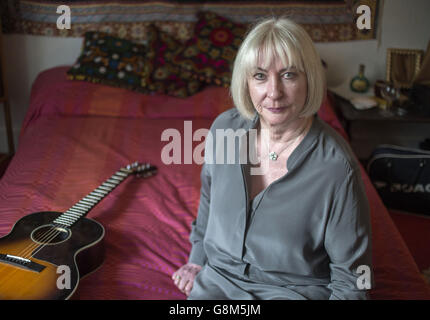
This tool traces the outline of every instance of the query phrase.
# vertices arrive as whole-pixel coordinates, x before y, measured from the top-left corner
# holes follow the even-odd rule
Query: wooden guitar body
[[[28,215],[17,221],[10,233],[0,239],[0,299],[26,300],[31,299],[50,299],[61,300],[70,298],[75,291],[81,278],[101,265],[104,257],[104,251],[103,240],[105,231],[102,225],[95,221],[85,217],[90,210],[131,174],[144,177],[152,176],[157,172],[157,168],[149,164],[140,165],[136,162],[119,170],[99,186],[63,213],[57,212],[39,212]]]
[[[53,224],[53,220],[59,217],[63,213],[55,212],[39,212],[25,216],[16,222],[10,233],[0,239],[0,299],[11,299],[15,300],[30,299],[67,299],[71,297],[77,288],[80,278],[93,271],[102,264],[104,256],[103,240],[105,232],[103,226],[96,221],[83,217],[70,227],[59,227]]]

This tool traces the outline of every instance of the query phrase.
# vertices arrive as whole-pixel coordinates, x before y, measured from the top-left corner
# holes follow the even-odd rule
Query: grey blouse
[[[275,181],[251,200],[248,191],[249,166],[239,160],[239,143],[235,144],[235,163],[229,162],[227,149],[228,143],[224,143],[221,155],[216,133],[229,128],[238,133],[242,127],[242,139],[258,123],[258,115],[252,120],[243,119],[236,109],[230,109],[219,116],[212,125],[210,131],[213,141],[210,145],[206,139],[206,155],[213,153],[217,158],[207,158],[201,173],[201,194],[198,216],[192,224],[190,239],[193,246],[188,261],[204,266],[196,278],[189,299],[367,299],[367,292],[357,285],[361,273],[356,272],[359,266],[366,266],[371,269],[371,238],[370,211],[358,163],[346,141],[316,115],[308,133],[290,156],[286,164],[288,171],[284,176]]]

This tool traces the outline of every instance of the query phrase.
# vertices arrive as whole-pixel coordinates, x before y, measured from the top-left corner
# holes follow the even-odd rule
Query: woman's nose
[[[279,99],[283,96],[282,85],[277,77],[270,77],[270,79],[268,82],[267,94],[270,99],[275,100]]]

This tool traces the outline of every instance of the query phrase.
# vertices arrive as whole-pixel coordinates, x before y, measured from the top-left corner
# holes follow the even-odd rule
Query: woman
[[[300,26],[287,19],[270,18],[259,23],[249,32],[237,54],[232,76],[231,93],[236,107],[221,114],[211,126],[211,136],[215,138],[217,129],[245,130],[249,141],[250,159],[255,155],[259,161],[229,164],[205,160],[201,175],[201,196],[197,219],[193,223],[190,237],[192,248],[188,263],[176,271],[172,277],[179,289],[188,295],[188,299],[366,299],[368,294],[360,283],[360,270],[371,267],[370,215],[359,166],[346,142],[332,129],[317,117],[317,112],[325,95],[325,79],[321,61],[309,36]],[[219,153],[219,141],[206,146],[206,154]]]

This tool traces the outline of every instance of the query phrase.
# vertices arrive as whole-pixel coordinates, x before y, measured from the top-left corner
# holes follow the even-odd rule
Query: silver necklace
[[[279,152],[278,153],[274,151],[269,151],[269,154],[268,155],[270,160],[275,161],[279,158],[280,155],[294,143],[295,143],[299,136],[297,138],[293,139],[293,141],[288,144]],[[267,148],[269,150],[269,144],[266,140]]]
[[[269,152],[268,156],[270,160],[275,161],[277,160],[282,153],[283,152],[296,142],[306,130],[307,126],[305,126],[305,127],[300,134],[284,147],[280,152],[270,151]],[[268,140],[266,140],[267,150],[270,150]]]

